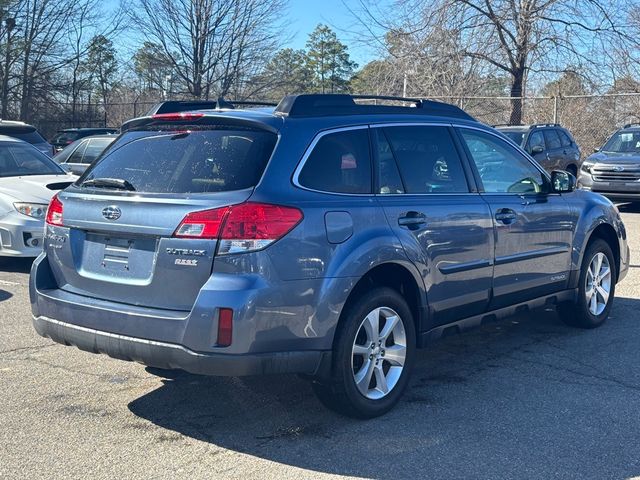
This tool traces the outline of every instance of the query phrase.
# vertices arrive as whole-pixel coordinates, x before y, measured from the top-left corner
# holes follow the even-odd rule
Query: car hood
[[[598,152],[589,156],[586,161],[596,163],[600,166],[606,166],[610,165],[612,166],[635,167],[640,168],[640,153],[622,153],[602,152]]]
[[[16,201],[48,204],[54,194],[63,189],[75,181],[79,177],[75,176],[59,174],[61,175],[40,175],[16,177],[8,177],[0,178],[0,193],[13,197]]]

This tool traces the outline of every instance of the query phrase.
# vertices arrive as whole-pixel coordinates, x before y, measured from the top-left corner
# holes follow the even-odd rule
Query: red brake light
[[[52,225],[59,226],[63,226],[63,203],[59,199],[57,194],[52,197],[52,198],[48,207],[46,217],[46,223]]]
[[[195,120],[199,119],[205,115],[202,113],[198,113],[181,112],[177,113],[172,113],[156,114],[151,117],[155,120],[176,121],[184,121]]]
[[[189,213],[182,222],[174,234],[175,237],[180,237],[210,239],[217,238],[221,240],[218,251],[221,254],[254,251],[262,249],[286,235],[302,220],[303,214],[298,208],[261,203],[247,202],[234,206]]]
[[[220,228],[225,217],[228,212],[230,207],[223,207],[223,208],[200,211],[189,213],[184,219],[174,234],[175,237],[199,238],[204,239],[218,239]]]

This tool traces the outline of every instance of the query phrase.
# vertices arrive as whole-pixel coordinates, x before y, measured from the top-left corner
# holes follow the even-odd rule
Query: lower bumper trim
[[[197,374],[219,376],[241,376],[267,374],[296,373],[315,375],[327,364],[331,362],[331,351],[295,351],[246,354],[199,353],[180,345],[132,337],[92,329],[41,316],[33,317],[34,328],[41,336],[49,338],[58,343],[75,346],[82,350],[93,353],[101,353],[120,360],[133,361],[149,366],[164,369],[178,369]]]

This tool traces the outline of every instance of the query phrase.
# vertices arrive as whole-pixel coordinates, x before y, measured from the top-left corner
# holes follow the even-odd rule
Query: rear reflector
[[[48,207],[45,221],[48,224],[56,226],[63,226],[63,203],[59,199],[57,194],[52,197],[52,198]]]
[[[155,120],[174,121],[183,121],[196,120],[201,118],[205,115],[202,113],[197,113],[182,112],[178,113],[172,113],[156,114],[151,117]]]
[[[233,317],[233,310],[228,308],[220,308],[218,312],[218,325],[217,346],[227,346],[231,345],[232,341],[232,337],[233,325],[232,321]]]
[[[218,254],[239,253],[260,250],[283,237],[293,229],[303,218],[302,212],[298,208],[276,205],[250,202],[240,204],[228,207],[189,213],[174,233],[175,237],[189,238],[220,239]]]

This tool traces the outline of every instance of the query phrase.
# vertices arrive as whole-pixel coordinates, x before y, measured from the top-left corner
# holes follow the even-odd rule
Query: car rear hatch
[[[59,205],[50,207],[50,212],[60,208],[62,227],[49,222],[46,249],[58,288],[89,297],[134,305],[176,310],[190,310],[201,288],[210,276],[217,245],[217,235],[207,235],[207,229],[215,227],[216,211],[202,222],[193,212],[208,211],[242,203],[248,199],[261,176],[278,138],[274,132],[241,125],[227,125],[220,120],[190,124],[184,120],[177,123],[156,124],[128,132],[68,190],[59,195]]]

